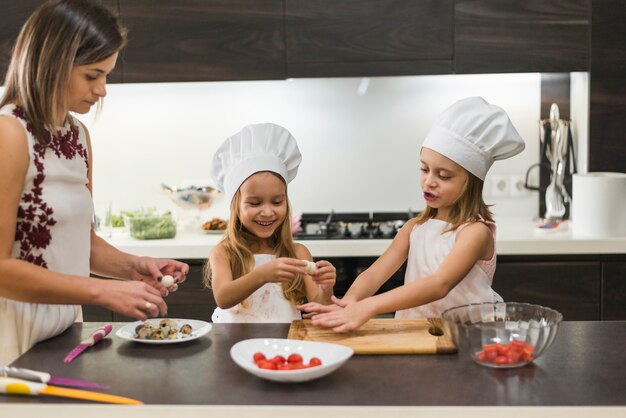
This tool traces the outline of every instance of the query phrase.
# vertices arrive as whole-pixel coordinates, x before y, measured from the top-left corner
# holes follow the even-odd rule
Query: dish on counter
[[[303,382],[319,378],[329,374],[343,365],[354,353],[352,348],[342,345],[330,343],[285,339],[261,338],[242,340],[232,346],[230,352],[231,357],[235,363],[248,372],[260,378],[278,382]],[[279,355],[286,358],[292,354],[300,354],[307,364],[312,357],[318,357],[321,361],[321,365],[313,367],[293,370],[270,370],[259,368],[254,359],[254,354],[260,352],[269,358]]]
[[[125,325],[116,332],[117,336],[125,340],[148,344],[172,344],[190,341],[200,338],[210,332],[212,328],[212,324],[200,320],[168,318],[152,318],[145,321],[137,321]],[[146,323],[151,324],[154,328],[158,328],[161,320],[168,320],[176,322],[179,328],[186,324],[190,325],[192,329],[190,334],[179,333],[180,335],[173,339],[153,339],[139,338],[136,333],[138,327]]]
[[[202,225],[202,229],[205,233],[210,234],[222,234],[225,232],[227,225],[227,221],[221,218],[215,217],[210,220],[203,223]]]

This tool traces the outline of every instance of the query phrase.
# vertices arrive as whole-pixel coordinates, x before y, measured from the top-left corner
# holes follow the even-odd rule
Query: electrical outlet
[[[492,182],[491,195],[495,197],[500,197],[509,196],[511,187],[510,180],[509,176],[503,175],[492,175]]]
[[[510,196],[515,197],[521,197],[528,196],[530,191],[524,187],[525,181],[525,177],[522,175],[509,175],[510,187]]]

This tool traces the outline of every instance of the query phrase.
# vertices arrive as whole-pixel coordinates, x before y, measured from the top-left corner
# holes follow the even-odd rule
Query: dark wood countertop
[[[66,354],[101,323],[76,324],[61,335],[40,343],[11,365],[45,371],[57,376],[89,380],[110,385],[109,393],[138,399],[148,404],[230,405],[386,405],[409,406],[527,406],[538,405],[579,406],[626,406],[626,392],[622,389],[626,379],[626,351],[622,348],[626,340],[626,322],[611,322],[563,322],[552,347],[532,365],[516,369],[496,370],[477,365],[466,354],[428,355],[354,356],[342,367],[330,375],[310,382],[291,384],[270,382],[254,377],[238,367],[230,358],[229,350],[234,343],[241,340],[260,337],[285,338],[289,328],[284,324],[215,324],[208,335],[197,340],[171,345],[149,345],[125,341],[115,336],[115,331],[125,324],[115,323],[111,335],[69,364],[62,363]],[[29,397],[13,395],[0,395],[0,403],[79,403],[84,402],[52,397]]]

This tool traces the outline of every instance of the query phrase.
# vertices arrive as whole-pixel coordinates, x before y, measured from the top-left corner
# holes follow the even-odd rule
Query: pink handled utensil
[[[111,332],[112,328],[112,324],[108,324],[94,331],[87,339],[83,341],[76,347],[65,357],[64,362],[69,363],[82,353],[84,350],[100,341]]]

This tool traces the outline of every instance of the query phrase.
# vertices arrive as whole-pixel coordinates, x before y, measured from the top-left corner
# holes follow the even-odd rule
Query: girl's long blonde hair
[[[493,215],[488,206],[484,201],[482,195],[484,183],[483,181],[468,171],[468,177],[463,192],[459,198],[451,209],[450,214],[451,219],[449,221],[450,225],[445,231],[453,231],[463,224],[468,222],[477,221],[481,219],[489,222],[493,222]],[[438,209],[426,206],[425,210],[418,217],[418,223],[420,224],[432,218],[436,217]]]
[[[241,195],[239,189],[234,196],[231,203],[230,216],[225,235],[219,245],[223,247],[228,255],[233,279],[237,279],[253,270],[254,266],[254,257],[250,249],[257,238],[244,227],[240,220],[240,209]],[[271,239],[272,253],[278,257],[284,257],[297,258],[291,228],[291,210],[288,198],[287,199],[287,212],[285,218]],[[299,274],[290,284],[282,283],[282,290],[285,298],[295,305],[305,301],[306,295],[303,277]],[[204,269],[204,283],[206,287],[211,288],[212,274],[210,263],[207,258]]]
[[[33,13],[23,26],[16,41],[4,83],[5,91],[0,103],[0,107],[12,103],[19,106],[32,127],[34,135],[38,142],[44,143],[48,142],[49,132],[54,132],[57,122],[67,115],[61,114],[67,110],[66,98],[73,66],[90,64],[104,60],[123,48],[126,42],[126,31],[111,12],[97,1],[77,0],[49,0],[40,5]]]

